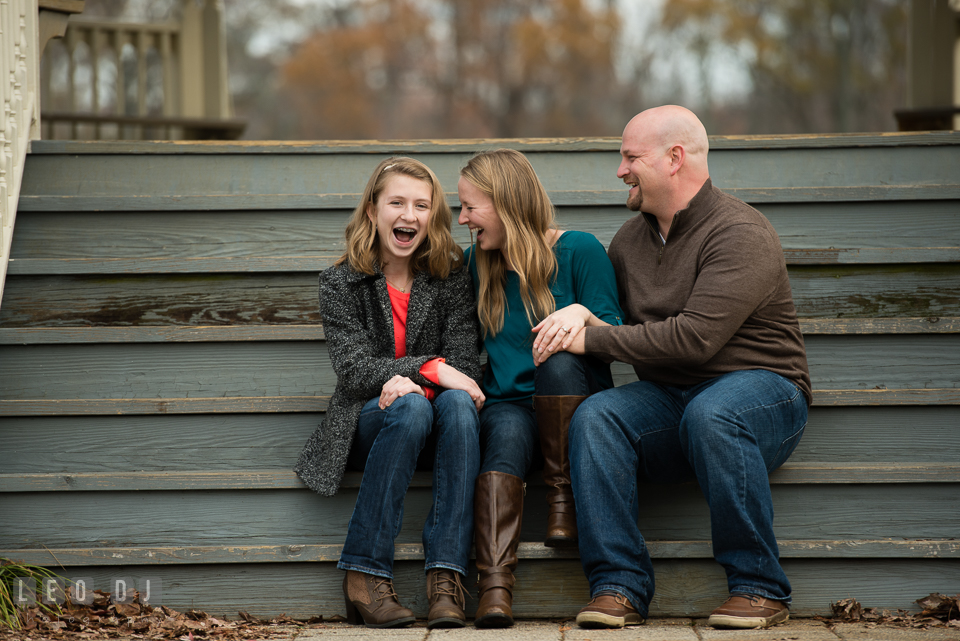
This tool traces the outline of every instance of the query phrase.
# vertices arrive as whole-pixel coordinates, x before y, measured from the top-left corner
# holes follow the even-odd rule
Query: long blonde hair
[[[505,281],[509,265],[519,278],[519,287],[527,318],[532,326],[555,310],[555,301],[550,289],[557,270],[557,261],[547,234],[556,229],[554,209],[545,189],[527,158],[520,152],[509,149],[498,149],[479,153],[470,159],[459,174],[491,199],[504,229],[503,245],[497,250],[487,251],[474,244],[473,254],[475,258],[479,280],[478,313],[485,334],[494,336],[503,328],[506,305]]]
[[[431,187],[431,209],[428,220],[425,238],[411,258],[411,269],[414,274],[427,270],[433,277],[444,278],[463,264],[463,250],[453,239],[450,230],[452,214],[439,181],[434,172],[420,161],[405,157],[391,157],[380,162],[369,179],[361,199],[354,210],[345,232],[346,251],[334,264],[339,265],[346,262],[357,271],[371,275],[383,267],[376,224],[367,214],[368,205],[375,206],[390,176],[394,174],[403,174],[428,183]]]

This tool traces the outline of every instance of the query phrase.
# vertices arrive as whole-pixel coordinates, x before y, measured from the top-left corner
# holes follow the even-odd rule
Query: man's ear
[[[670,165],[670,175],[673,176],[680,170],[685,161],[686,156],[685,149],[680,145],[678,144],[671,147],[668,152],[668,156]]]

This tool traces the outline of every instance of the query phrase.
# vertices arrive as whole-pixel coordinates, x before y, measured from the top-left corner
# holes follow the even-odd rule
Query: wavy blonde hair
[[[450,230],[452,214],[439,181],[434,172],[420,161],[405,157],[391,157],[380,162],[368,181],[361,200],[354,210],[345,232],[346,250],[335,264],[347,263],[357,271],[371,275],[383,267],[376,225],[367,214],[368,208],[376,204],[390,176],[397,174],[406,175],[428,183],[431,187],[431,210],[429,214],[425,238],[411,258],[411,269],[414,275],[423,270],[438,278],[445,278],[463,264],[463,250],[453,239]]]
[[[459,173],[483,193],[490,197],[505,231],[503,245],[499,250],[487,251],[474,244],[474,253],[479,281],[478,314],[485,334],[494,336],[503,328],[506,305],[505,285],[508,266],[514,270],[519,279],[519,287],[527,318],[532,326],[555,310],[555,301],[550,289],[557,271],[557,261],[547,235],[556,228],[554,207],[528,159],[520,152],[508,148],[477,153]]]

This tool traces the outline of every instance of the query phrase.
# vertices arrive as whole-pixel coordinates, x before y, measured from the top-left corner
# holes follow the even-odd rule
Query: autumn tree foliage
[[[356,0],[335,24],[311,34],[282,66],[282,88],[306,138],[377,138],[560,136],[619,135],[625,120],[639,110],[638,85],[614,70],[622,20],[612,3],[601,5],[585,0]]]
[[[740,54],[750,70],[753,88],[746,100],[735,107],[750,114],[748,133],[880,131],[894,129],[893,110],[902,106],[906,85],[907,3],[901,0],[671,0],[664,5],[662,28],[702,57],[708,55],[710,47],[722,42]],[[706,76],[701,83],[708,86],[710,79]]]

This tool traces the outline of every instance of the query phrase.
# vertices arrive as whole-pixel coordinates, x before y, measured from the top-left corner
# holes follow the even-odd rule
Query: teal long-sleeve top
[[[553,246],[558,265],[558,273],[551,289],[558,309],[577,303],[583,305],[599,318],[612,325],[621,325],[622,321],[615,276],[612,265],[601,243],[592,234],[578,231],[565,231]],[[494,336],[486,335],[482,341],[487,353],[487,365],[483,382],[487,405],[505,401],[528,401],[534,394],[533,334],[531,325],[528,321],[519,288],[519,280],[515,272],[508,270],[505,285],[507,308],[505,312],[503,329]],[[609,365],[593,357],[587,357],[589,367],[598,382],[605,387],[613,387]],[[475,260],[471,260],[474,248],[470,247],[465,255],[473,278],[475,292],[480,292]]]

